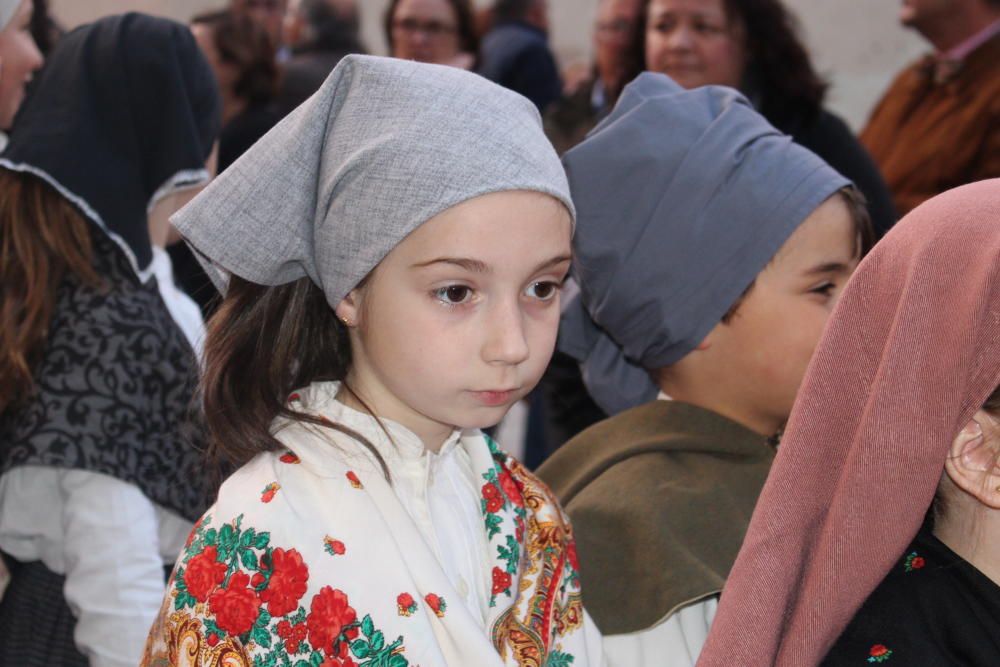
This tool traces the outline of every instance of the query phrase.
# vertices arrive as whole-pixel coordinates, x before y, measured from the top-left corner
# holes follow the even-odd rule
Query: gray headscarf
[[[656,398],[657,390],[646,370],[670,366],[694,349],[722,317],[804,219],[848,181],[820,159],[773,128],[735,90],[713,86],[687,91],[663,74],[644,73],[626,87],[613,112],[581,143],[563,158],[578,213],[573,272],[582,292],[565,309],[560,330],[559,348],[580,362],[585,384],[596,402],[611,415]]]
[[[329,304],[334,307],[409,233],[440,212],[479,195],[508,190],[533,190],[556,197],[574,214],[568,185],[557,155],[543,133],[539,114],[529,101],[474,74],[454,68],[381,57],[349,55],[340,62],[318,92],[285,118],[171,220],[204,262],[217,287],[224,288],[227,271],[262,285],[279,285],[307,276],[323,289]]]

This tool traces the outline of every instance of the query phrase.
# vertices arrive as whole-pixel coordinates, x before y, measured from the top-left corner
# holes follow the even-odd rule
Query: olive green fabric
[[[711,411],[676,401],[653,401],[591,426],[559,449],[537,472],[551,487],[572,519],[585,591],[584,605],[604,634],[625,634],[651,628],[680,607],[720,591],[738,552],[775,452],[766,438]]]

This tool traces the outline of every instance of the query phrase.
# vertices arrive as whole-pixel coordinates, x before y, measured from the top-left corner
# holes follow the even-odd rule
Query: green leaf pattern
[[[261,581],[252,588],[258,593],[266,589],[272,573],[272,548],[269,533],[242,527],[243,514],[219,528],[205,528],[213,520],[208,515],[195,527],[194,536],[184,555],[173,579],[174,610],[193,609],[201,616],[205,638],[227,639],[227,633],[219,627],[208,610],[187,591],[184,578],[185,568],[191,559],[209,547],[216,547],[217,561],[227,565],[223,587],[227,586],[233,575],[241,571]],[[278,626],[283,620],[293,627],[306,623],[307,609],[301,605],[294,611],[280,618],[272,617],[263,604],[253,628],[237,638],[254,657],[253,667],[319,667],[325,660],[323,652],[309,645],[308,638],[299,641],[294,652],[289,651],[288,642],[279,636]],[[361,634],[349,644],[349,650],[358,667],[407,667],[409,663],[404,654],[404,640],[402,635],[388,644],[382,631],[376,628],[372,617],[366,614],[361,621],[345,626],[336,644],[346,640],[345,633],[357,627]],[[295,659],[289,656],[305,654],[308,659]]]

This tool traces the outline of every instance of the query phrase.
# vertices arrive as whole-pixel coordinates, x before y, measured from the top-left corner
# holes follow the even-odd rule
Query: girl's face
[[[392,55],[399,58],[439,64],[446,64],[451,62],[459,52],[458,18],[450,3],[445,0],[401,0],[394,11],[391,26]]]
[[[12,19],[0,33],[0,129],[6,130],[10,128],[25,95],[25,87],[35,71],[41,67],[44,61],[30,33],[30,23],[33,10],[33,0],[22,0]]]
[[[525,396],[538,382],[552,355],[560,317],[560,288],[569,268],[571,252],[571,219],[564,206],[552,197],[534,192],[514,191],[484,195],[455,206],[427,221],[391,251],[372,273],[364,286],[353,291],[336,307],[337,316],[350,326],[353,361],[348,382],[379,416],[399,422],[419,435],[427,446],[436,450],[454,428],[479,428],[496,424],[516,401]]]
[[[645,39],[646,69],[666,74],[688,89],[706,85],[724,85],[736,88],[740,86],[746,65],[745,40],[742,28],[728,18],[723,0],[651,0],[648,6]]]

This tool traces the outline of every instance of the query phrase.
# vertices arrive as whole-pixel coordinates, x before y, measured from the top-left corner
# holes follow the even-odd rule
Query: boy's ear
[[[966,493],[972,496],[988,507],[1000,510],[1000,465],[997,460],[1000,449],[1000,436],[998,436],[996,421],[987,413],[981,410],[975,414],[954,439],[945,463],[945,471],[953,483]]]
[[[361,297],[359,290],[356,288],[341,300],[335,309],[336,316],[348,327],[354,327],[359,325],[361,308],[360,309]]]

